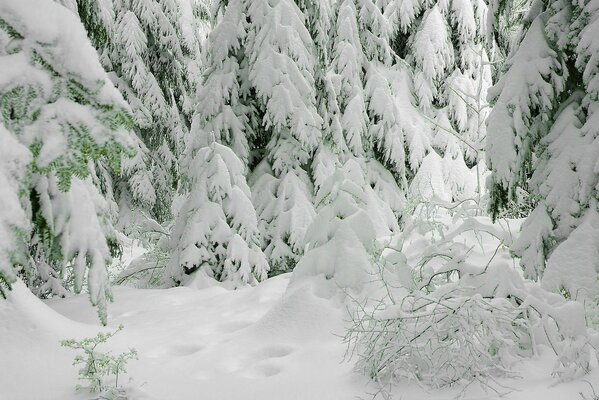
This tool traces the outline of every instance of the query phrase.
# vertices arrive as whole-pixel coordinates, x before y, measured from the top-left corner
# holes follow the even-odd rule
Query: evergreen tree
[[[244,11],[244,5],[242,1],[230,1],[223,13],[219,18],[219,22],[210,33],[206,46],[207,59],[205,77],[204,81],[199,87],[191,132],[186,150],[188,154],[208,144],[201,142],[209,136],[203,132],[211,133],[217,142],[231,147],[247,169],[250,159],[250,142],[255,136],[250,123],[251,115],[254,111],[248,98],[247,63],[243,46],[245,42],[247,25],[243,19]],[[185,171],[189,170],[188,165],[183,165]]]
[[[303,12],[292,0],[258,1],[236,0],[223,4],[215,27],[208,40],[210,55],[203,84],[198,97],[198,109],[194,121],[191,143],[213,132],[217,141],[231,147],[247,168],[254,167],[250,183],[255,194],[254,201],[263,235],[263,247],[271,265],[271,271],[285,271],[294,265],[302,251],[302,236],[314,215],[312,185],[307,169],[310,158],[319,141],[322,122],[316,107],[315,78],[316,54]],[[196,149],[206,144],[198,143],[190,146]]]
[[[371,265],[369,253],[376,237],[375,229],[368,215],[364,211],[367,200],[360,181],[361,173],[359,165],[350,161],[346,169],[338,168],[322,185],[317,194],[316,199],[319,210],[306,235],[306,253],[299,262],[292,279],[298,279],[305,275],[313,275],[324,274],[327,279],[334,279],[340,287],[358,289],[369,280],[369,265]]]
[[[395,2],[394,17],[395,33],[393,39],[393,48],[398,55],[404,58],[414,71],[413,82],[419,108],[429,122],[435,127],[428,142],[443,156],[449,154],[455,160],[463,159],[471,166],[482,160],[484,141],[486,135],[485,122],[489,109],[486,100],[487,91],[491,84],[491,67],[489,61],[489,51],[493,49],[493,41],[485,40],[487,11],[485,2],[478,0],[453,0],[444,2]]]
[[[363,82],[364,77],[363,70],[366,61],[360,40],[360,30],[356,6],[353,1],[346,0],[341,5],[338,11],[336,29],[333,44],[332,79],[336,84],[339,109],[337,118],[342,129],[347,146],[353,155],[362,157],[366,145],[368,118]],[[342,144],[341,149],[345,148]]]
[[[416,108],[411,75],[403,61],[395,56],[390,46],[391,22],[388,17],[392,4],[383,5],[369,1],[344,0],[336,9],[336,22],[331,32],[331,61],[328,75],[335,100],[330,102],[331,136],[338,153],[345,153],[341,160],[346,160],[348,156],[361,157],[378,161],[394,174],[396,182],[391,190],[401,190],[397,195],[404,196],[410,172],[405,169],[407,163],[414,172],[430,148],[429,128]],[[399,213],[401,206],[394,210]]]
[[[3,172],[8,181],[7,199],[15,213],[2,230],[21,229],[21,237],[29,247],[30,263],[23,262],[23,249],[11,254],[12,261],[25,266],[24,274],[33,290],[42,296],[60,290],[54,283],[80,291],[86,281],[92,303],[97,306],[102,323],[106,323],[106,302],[111,296],[107,279],[106,265],[110,260],[113,241],[112,215],[97,186],[94,163],[98,161],[119,172],[121,157],[128,152],[130,130],[133,125],[125,104],[99,64],[97,55],[91,46],[79,21],[67,9],[48,0],[5,1],[0,6],[0,61],[3,73],[0,79],[0,97],[2,124],[8,132],[7,144],[13,143],[14,154],[2,163],[13,167]],[[28,227],[24,225],[14,202],[15,194],[19,197],[30,223]],[[26,173],[15,173],[14,166],[27,164],[23,146],[32,154]],[[56,19],[54,24],[45,23],[46,14]],[[14,241],[9,237],[7,242],[10,247]],[[16,139],[22,146],[14,145]]]
[[[188,276],[201,269],[205,273],[221,281],[231,281],[234,285],[247,284],[254,284],[266,278],[268,267],[266,259],[260,248],[260,238],[256,216],[251,200],[250,190],[245,181],[243,164],[231,149],[215,142],[199,150],[193,157],[192,167],[196,174],[191,180],[191,190],[180,212],[173,231],[172,240],[173,255],[167,276],[177,285],[189,281]]]
[[[278,178],[275,175],[269,167],[266,160],[256,170],[252,179],[253,202],[259,217],[259,224],[260,230],[263,234],[263,247],[271,268],[271,276],[291,271],[303,255],[305,234],[315,215],[315,211],[313,203],[313,186],[309,175],[303,170],[289,172]]]
[[[491,0],[488,2],[487,23],[487,41],[494,45],[493,52],[491,58],[496,63],[503,65],[506,60],[519,43],[521,36],[525,18],[533,3],[531,0],[521,0],[517,1],[507,0]],[[499,76],[504,68],[494,68],[494,77]]]
[[[249,78],[263,106],[263,127],[271,132],[266,148],[266,160],[274,177],[274,181],[266,175],[256,181],[254,191],[259,193],[271,182],[277,189],[264,192],[274,194],[265,204],[257,204],[257,210],[271,210],[266,214],[260,213],[260,218],[269,228],[265,235],[266,253],[270,259],[273,270],[288,271],[303,252],[301,232],[306,230],[314,213],[312,203],[313,189],[306,167],[321,138],[322,119],[317,111],[315,87],[315,69],[317,65],[317,57],[304,14],[292,0],[250,2],[248,13],[251,23],[248,33],[247,50],[250,65]]]
[[[376,246],[375,239],[399,232],[397,220],[391,209],[366,182],[364,171],[359,162],[350,158],[341,166],[337,167],[334,173],[326,179],[320,187],[315,197],[318,212],[306,234],[305,241],[306,253],[299,262],[294,274],[294,279],[306,275],[324,274],[328,278],[334,278],[341,287],[360,289],[371,279],[371,258]]]
[[[202,2],[163,0],[138,1],[124,0],[105,0],[99,1],[77,0],[77,10],[106,70],[131,107],[139,140],[136,150],[142,155],[130,161],[122,179],[115,181],[117,200],[126,209],[151,207],[153,215],[161,222],[170,218],[172,197],[179,185],[178,159],[182,151],[193,113],[195,91],[199,82],[201,44],[207,28],[202,23],[202,19],[207,18],[205,6]],[[134,204],[126,203],[130,199]]]
[[[375,188],[381,198],[390,202],[397,217],[401,212],[406,184],[406,151],[410,154],[409,161],[415,169],[430,147],[427,126],[415,107],[409,70],[393,58],[389,44],[390,26],[384,6],[368,1],[357,4],[351,0],[335,5],[326,1],[310,2],[236,0],[221,5],[218,22],[209,38],[209,63],[200,93],[190,143],[213,131],[217,141],[230,147],[253,172],[249,178],[260,225],[264,229],[263,246],[273,273],[291,270],[303,252],[303,236],[315,215],[313,193],[331,174],[348,160],[357,157],[364,171],[364,190]],[[197,143],[190,148],[198,148],[206,144]]]
[[[372,25],[371,14],[376,6],[368,2],[357,3],[352,0],[346,0],[334,6],[332,12],[336,15],[329,31],[330,44],[323,43],[325,60],[318,67],[326,69],[317,96],[320,100],[319,110],[324,119],[322,140],[317,149],[312,166],[313,175],[316,186],[315,207],[317,212],[304,238],[306,253],[301,259],[294,273],[294,280],[306,274],[312,275],[322,273],[329,278],[334,278],[339,285],[346,288],[360,288],[368,279],[369,266],[375,238],[389,235],[399,229],[394,211],[400,212],[403,205],[403,192],[386,168],[375,160],[377,150],[385,149],[387,136],[398,133],[379,131],[379,137],[374,137],[367,128],[380,119],[375,113],[380,111],[369,107],[369,100],[378,99],[381,93],[375,93],[369,99],[365,86],[373,82],[365,72],[377,67],[390,72],[391,66],[388,56],[385,64],[377,58],[379,53],[372,46],[378,46],[388,49],[384,41],[369,42]],[[396,110],[397,100],[387,91],[387,110],[381,112],[382,120]],[[387,203],[380,198],[390,194],[393,200]],[[384,163],[393,159],[381,157]],[[362,19],[359,14],[358,7],[362,7]],[[400,139],[401,151],[405,144]]]
[[[599,268],[595,263],[596,245],[575,245],[581,236],[593,237],[597,210],[597,186],[599,179],[595,166],[598,155],[599,143],[596,139],[598,122],[598,91],[597,56],[599,49],[595,39],[599,15],[596,1],[572,4],[561,0],[548,2],[531,10],[523,38],[518,47],[507,63],[508,69],[492,91],[495,105],[488,122],[489,138],[487,146],[488,159],[492,170],[491,185],[491,211],[496,215],[515,195],[518,188],[523,188],[531,193],[536,205],[534,210],[524,223],[520,237],[513,250],[520,257],[526,276],[537,279],[545,273],[543,282],[547,287],[573,297],[579,297],[599,292],[595,279]]]

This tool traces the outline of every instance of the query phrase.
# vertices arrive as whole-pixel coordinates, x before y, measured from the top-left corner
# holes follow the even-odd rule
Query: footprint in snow
[[[279,374],[282,370],[280,366],[271,363],[265,362],[267,363],[262,363],[256,364],[252,366],[246,370],[241,374],[244,377],[253,379],[266,378],[274,376]]]
[[[282,372],[282,368],[276,364],[275,360],[290,355],[294,350],[292,347],[283,345],[272,345],[264,348],[258,351],[255,355],[256,362],[245,369],[241,373],[242,376],[249,378],[255,379],[272,377]]]
[[[165,347],[160,347],[148,353],[148,357],[153,358],[157,358],[166,356],[170,356],[181,357],[191,355],[196,353],[205,347],[201,345],[187,344],[181,344]]]
[[[274,346],[269,346],[262,349],[258,352],[258,358],[263,359],[275,358],[279,358],[284,357],[291,354],[294,350],[292,347],[283,345],[272,345]]]

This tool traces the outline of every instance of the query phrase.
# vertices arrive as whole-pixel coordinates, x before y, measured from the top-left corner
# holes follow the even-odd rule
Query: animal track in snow
[[[242,373],[242,376],[249,378],[266,378],[274,376],[280,373],[282,370],[280,366],[270,363],[259,363],[261,364],[256,364],[252,366]]]

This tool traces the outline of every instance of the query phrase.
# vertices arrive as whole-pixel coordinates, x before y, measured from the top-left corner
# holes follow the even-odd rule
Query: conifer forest
[[[0,0],[0,400],[599,400],[599,0]]]

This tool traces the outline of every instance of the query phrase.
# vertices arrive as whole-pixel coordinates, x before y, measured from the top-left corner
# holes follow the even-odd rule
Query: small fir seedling
[[[119,325],[117,329],[113,332],[104,333],[100,332],[95,337],[89,338],[85,338],[81,340],[69,339],[61,341],[62,346],[77,350],[81,350],[84,354],[77,354],[73,361],[73,365],[82,365],[78,373],[80,380],[87,381],[87,385],[76,385],[76,391],[86,391],[99,394],[99,399],[126,399],[124,388],[119,387],[119,377],[126,372],[126,365],[129,360],[133,359],[137,359],[137,352],[134,348],[130,348],[129,351],[114,355],[109,351],[105,352],[98,349],[100,345],[105,343],[113,336],[124,328],[123,325]]]

